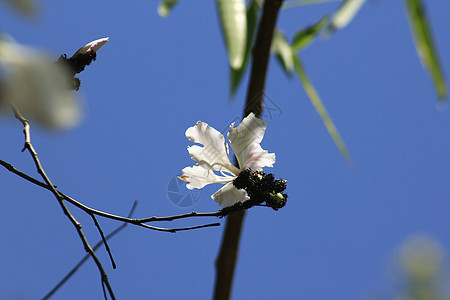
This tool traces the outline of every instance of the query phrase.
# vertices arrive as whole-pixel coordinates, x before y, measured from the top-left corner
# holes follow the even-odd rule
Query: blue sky
[[[360,299],[389,294],[397,287],[391,275],[394,258],[399,246],[412,234],[426,234],[439,241],[449,258],[450,240],[448,235],[450,126],[449,110],[439,110],[431,81],[421,66],[414,49],[402,1],[368,1],[351,25],[327,39],[316,41],[301,53],[307,71],[348,147],[357,168],[351,171],[336,148],[297,79],[286,79],[275,59],[271,59],[265,95],[278,107],[276,115],[265,115],[268,126],[262,147],[277,154],[277,162],[269,172],[288,180],[288,204],[277,212],[264,208],[252,208],[246,216],[232,299]],[[157,16],[157,1],[39,1],[43,13],[38,20],[27,21],[2,5],[0,11],[0,27],[21,43],[47,49],[57,57],[63,53],[71,54],[91,40],[109,36],[111,41],[99,51],[97,60],[80,75],[85,116],[82,123],[71,131],[51,133],[32,126],[32,140],[51,179],[60,189],[88,206],[125,216],[135,200],[139,201],[135,217],[163,216],[195,211],[217,211],[220,207],[209,198],[219,187],[211,185],[202,190],[198,202],[187,208],[176,207],[168,198],[168,184],[185,167],[193,164],[186,150],[191,143],[184,136],[185,130],[201,119],[221,131],[242,114],[246,84],[241,86],[234,101],[230,103],[227,59],[214,5],[208,1],[182,1],[167,19]],[[0,288],[3,299],[35,299],[43,296],[85,255],[79,238],[50,193],[23,180],[3,169],[0,173],[0,254]],[[129,226],[109,243],[118,268],[113,271],[103,248],[98,252],[118,299],[211,299],[214,280],[214,264],[224,226],[172,234],[151,231],[138,227]],[[0,120],[0,158],[38,178],[28,153],[20,153],[23,143],[22,126],[10,117]],[[91,260],[55,295],[54,299],[101,299],[100,277]],[[450,75],[449,2],[439,0],[426,2],[444,73]],[[278,25],[288,36],[334,9],[336,2],[281,11]],[[99,238],[90,218],[74,207],[68,206],[81,223],[91,243],[95,244]],[[178,221],[159,226],[179,227],[219,221],[213,218]],[[104,231],[109,232],[121,224],[100,218]]]

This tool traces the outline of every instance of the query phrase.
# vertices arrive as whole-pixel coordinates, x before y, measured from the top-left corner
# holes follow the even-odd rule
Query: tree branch
[[[269,60],[273,34],[282,0],[264,0],[262,16],[259,25],[255,42],[253,48],[253,59],[245,106],[243,115],[245,117],[252,112],[258,117],[260,117],[263,109],[264,93],[265,83]],[[233,279],[235,266],[237,261],[240,237],[245,214],[245,210],[233,213],[228,216],[220,250],[216,262],[216,277],[214,297],[215,300],[225,300],[230,299]]]
[[[120,216],[108,213],[91,208],[81,203],[58,190],[57,190],[61,197],[68,202],[90,215],[95,215],[114,220],[141,226],[153,230],[171,232],[173,233],[177,231],[186,230],[186,228],[175,229],[161,228],[146,225],[142,223],[165,221],[171,221],[179,219],[194,217],[223,217],[223,211],[200,213],[196,212],[164,217],[157,217],[155,216],[146,218],[134,219]],[[50,186],[20,171],[10,164],[0,159],[0,165],[4,167],[9,171],[30,182],[36,185],[44,188],[48,190],[51,190]],[[193,229],[216,226],[220,226],[220,223],[212,223],[210,224],[200,225],[203,227],[188,227],[189,229]]]
[[[21,115],[19,111],[12,103],[8,103],[13,111],[16,118],[22,123],[24,127],[25,143],[22,151],[28,150],[33,160],[38,172],[49,187],[51,191],[57,200],[64,213],[73,225],[75,228],[83,244],[85,251],[90,254],[94,261],[100,273],[102,285],[103,290],[105,299],[108,299],[104,288],[106,287],[111,298],[115,299],[113,291],[103,267],[90,245],[82,230],[82,226],[81,225],[70,212],[69,210],[63,201],[63,198],[56,189],[45,172],[38,157],[37,153],[34,148],[31,142],[30,127],[29,122]]]
[[[78,269],[86,262],[90,255],[86,254],[72,269],[49,293],[42,298],[42,300],[46,300],[50,298],[58,289],[62,287]],[[103,244],[105,244],[105,240],[108,240],[117,234],[122,230],[128,225],[128,223],[124,223],[118,227],[104,238],[105,239],[100,240],[93,248],[94,252],[95,251]],[[133,214],[137,204],[137,201],[135,201],[132,207],[128,216],[130,218]]]

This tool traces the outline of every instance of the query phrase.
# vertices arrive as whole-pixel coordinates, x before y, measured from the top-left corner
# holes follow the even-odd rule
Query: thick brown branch
[[[253,112],[255,116],[260,117],[263,109],[263,100],[266,76],[268,67],[273,34],[282,0],[265,0],[262,15],[259,25],[255,42],[253,48],[253,59],[244,113],[244,117]],[[238,211],[227,217],[226,225],[222,241],[221,248],[216,261],[216,279],[214,297],[215,300],[223,300],[230,299],[235,267],[238,255],[239,243],[243,222],[245,215],[245,211]]]
[[[243,117],[245,117],[252,112],[258,117],[260,117],[263,109],[263,100],[266,78],[269,62],[270,53],[273,35],[278,16],[279,10],[283,1],[281,0],[266,0],[264,3],[262,15],[257,32],[256,38],[253,47],[253,53],[251,71]]]

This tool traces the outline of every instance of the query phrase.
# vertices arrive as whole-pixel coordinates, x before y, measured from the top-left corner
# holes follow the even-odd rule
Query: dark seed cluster
[[[84,54],[81,54],[67,58],[66,54],[61,55],[57,61],[57,63],[63,64],[67,67],[69,71],[69,75],[71,78],[71,89],[78,91],[80,86],[80,79],[74,76],[84,70],[86,66],[90,65],[91,62],[96,60],[96,54],[94,51],[90,51]]]
[[[286,180],[280,179],[276,179],[272,173],[267,174],[261,171],[252,171],[249,169],[244,169],[233,182],[234,186],[239,189],[245,189],[250,199],[244,202],[235,204],[231,207],[223,209],[225,214],[225,210],[229,210],[230,212],[241,209],[247,209],[256,205],[264,205],[276,210],[285,206],[288,195],[284,192],[286,188]]]

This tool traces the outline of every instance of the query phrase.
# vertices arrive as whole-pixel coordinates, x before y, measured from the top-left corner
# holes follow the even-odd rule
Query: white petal
[[[272,167],[276,160],[275,155],[275,153],[268,153],[268,151],[267,150],[263,150],[259,144],[253,144],[248,147],[248,150],[249,158],[244,164],[243,168],[249,168],[253,170],[262,170],[263,167]]]
[[[189,189],[197,188],[198,189],[202,188],[206,185],[212,183],[220,183],[222,184],[227,183],[235,179],[235,176],[220,176],[216,174],[211,170],[202,166],[194,166],[192,167],[187,167],[182,170],[182,175],[179,177],[181,180],[189,182],[186,186]]]
[[[212,170],[219,171],[226,171],[238,175],[240,170],[233,166],[230,160],[228,146],[222,134],[207,124],[199,121],[196,125],[187,129],[186,136],[190,141],[201,144],[205,147],[202,147],[195,145],[188,148],[191,157],[198,165],[207,166]]]
[[[210,197],[217,202],[224,208],[232,206],[237,203],[242,202],[249,200],[249,197],[244,189],[238,189],[234,186],[232,182],[230,182],[224,186]]]
[[[242,121],[238,127],[234,128],[234,124],[231,125],[229,130],[228,137],[231,146],[238,160],[240,169],[249,168],[253,170],[260,170],[264,167],[272,167],[275,162],[275,154],[262,149],[260,143],[263,139],[267,123],[256,117],[252,113],[242,120]]]

